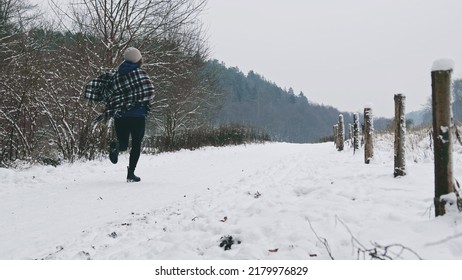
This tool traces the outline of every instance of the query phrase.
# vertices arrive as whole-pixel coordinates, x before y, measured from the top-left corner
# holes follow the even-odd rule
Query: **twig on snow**
[[[332,253],[329,245],[327,239],[324,238],[319,236],[314,229],[311,223],[311,222],[307,216],[306,219],[307,220],[312,231],[315,235],[318,240],[319,241],[323,244],[327,251],[331,260],[334,260],[334,256],[333,258]]]
[[[379,244],[376,242],[371,242],[374,248],[368,248],[361,243],[352,233],[344,221],[337,217],[336,216],[336,220],[340,222],[345,228],[348,232],[350,234],[353,248],[357,250],[357,257],[359,260],[361,256],[364,260],[367,254],[372,258],[371,259],[381,260],[385,260],[402,259],[402,255],[406,252],[410,252],[421,261],[422,259],[415,251],[407,247],[400,244],[392,244],[384,246]],[[394,249],[398,249],[397,253],[394,252]]]

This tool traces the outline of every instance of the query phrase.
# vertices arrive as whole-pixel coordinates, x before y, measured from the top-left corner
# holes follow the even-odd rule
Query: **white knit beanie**
[[[124,57],[125,60],[130,62],[135,63],[139,62],[142,57],[141,52],[137,49],[133,47],[130,47],[125,50]]]

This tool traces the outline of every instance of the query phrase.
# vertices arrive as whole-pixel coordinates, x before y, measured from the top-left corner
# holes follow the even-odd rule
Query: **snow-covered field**
[[[113,165],[107,160],[64,164],[58,167],[36,166],[11,170],[0,168],[0,259],[8,260],[57,259],[85,259],[164,260],[187,259],[221,260],[225,259],[336,260],[371,259],[371,253],[378,257],[398,259],[428,259],[433,260],[462,259],[462,215],[455,210],[442,217],[434,218],[433,197],[434,187],[432,151],[428,149],[429,137],[408,141],[407,164],[407,177],[393,178],[393,147],[391,135],[377,138],[374,160],[368,165],[364,164],[362,149],[355,154],[348,146],[345,151],[338,152],[332,143],[314,144],[298,144],[276,143],[218,148],[209,148],[156,155],[142,155],[136,174],[142,178],[141,183],[125,183],[127,155],[122,155],[117,165]],[[454,153],[455,178],[462,178],[462,156],[458,145]],[[232,238],[233,243],[226,251],[223,237]]]

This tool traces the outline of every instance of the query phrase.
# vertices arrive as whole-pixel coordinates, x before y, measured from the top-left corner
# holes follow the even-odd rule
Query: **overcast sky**
[[[208,6],[203,15],[203,21],[208,30],[211,57],[222,61],[228,66],[237,66],[243,73],[253,70],[284,88],[292,87],[297,94],[301,91],[313,102],[333,106],[343,111],[361,112],[366,104],[371,104],[375,116],[392,117],[394,113],[393,95],[400,92],[406,95],[406,112],[422,109],[431,95],[431,68],[434,60],[446,57],[452,58],[456,63],[452,78],[462,78],[462,28],[462,0],[273,0],[208,0]]]

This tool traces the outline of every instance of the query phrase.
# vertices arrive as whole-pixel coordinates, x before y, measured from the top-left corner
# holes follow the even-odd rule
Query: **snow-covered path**
[[[377,152],[373,162],[365,166],[361,152],[355,155],[351,151],[337,152],[331,143],[317,144],[297,144],[273,143],[268,144],[205,149],[164,154],[154,156],[142,155],[137,173],[143,180],[139,183],[125,183],[127,155],[123,155],[116,166],[107,160],[63,165],[57,168],[36,166],[22,170],[0,170],[0,212],[2,216],[0,227],[0,259],[330,259],[330,255],[336,259],[355,259],[370,258],[365,250],[396,244],[386,255],[395,258],[462,259],[461,222],[460,214],[452,213],[437,219],[433,217],[433,162],[408,163],[408,176],[394,179],[392,151],[385,148]],[[231,235],[235,242],[228,251],[219,246],[220,238]],[[460,168],[455,170],[456,176],[462,172]]]

